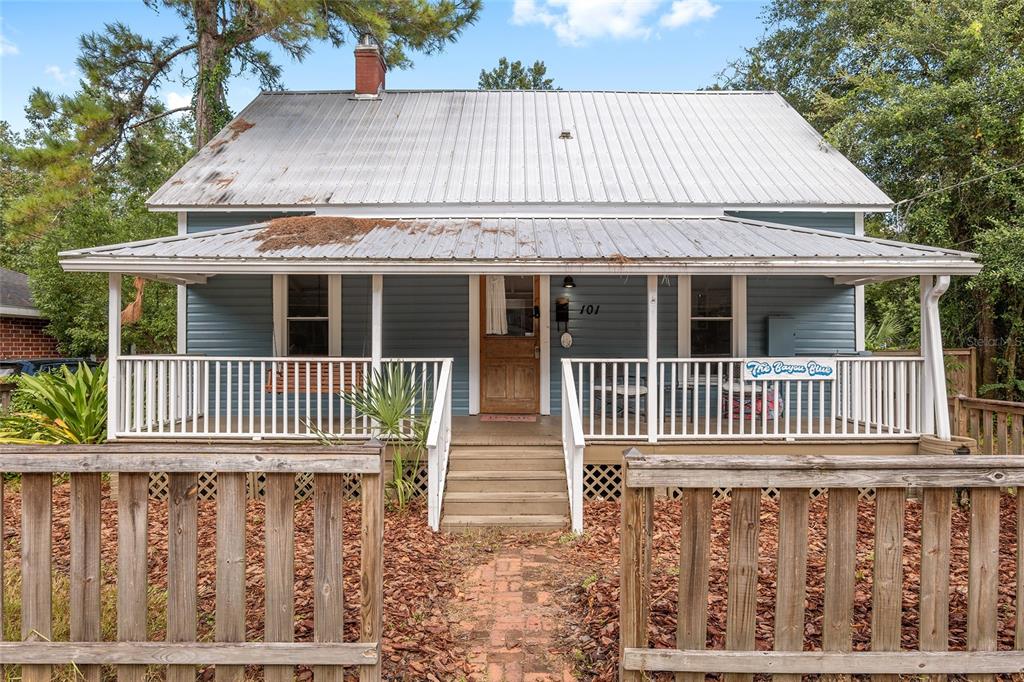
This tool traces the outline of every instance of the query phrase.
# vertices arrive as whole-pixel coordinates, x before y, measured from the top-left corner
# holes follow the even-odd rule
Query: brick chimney
[[[379,46],[370,34],[363,34],[360,38],[359,43],[355,49],[355,95],[363,97],[376,97],[385,89],[385,75],[387,67],[385,63]]]

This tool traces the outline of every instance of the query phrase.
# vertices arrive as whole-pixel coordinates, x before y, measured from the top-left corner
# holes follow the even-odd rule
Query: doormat
[[[480,421],[485,422],[537,422],[537,415],[529,415],[525,414],[521,415],[517,414],[489,414],[489,415],[480,415]]]

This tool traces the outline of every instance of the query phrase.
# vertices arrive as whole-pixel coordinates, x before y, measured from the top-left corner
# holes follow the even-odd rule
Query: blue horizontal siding
[[[469,408],[469,347],[468,343],[469,311],[468,276],[421,275],[417,276],[385,276],[383,296],[383,352],[386,357],[453,357],[452,408],[455,415],[467,415]]]
[[[783,224],[814,229],[828,230],[847,234],[855,234],[855,214],[851,212],[793,212],[771,211],[731,211],[726,214],[749,219]]]
[[[187,214],[187,232],[191,234],[217,229],[242,226],[265,221],[270,219],[287,215],[295,215],[295,213],[275,212],[192,212]]]
[[[209,279],[207,284],[188,287],[187,352],[191,354],[240,356],[267,356],[273,354],[272,275],[220,275]]]
[[[553,414],[561,414],[561,359],[569,358],[647,358],[646,276],[586,276],[574,277],[577,287],[566,290],[562,285],[563,277],[551,278],[551,406]],[[675,276],[659,279],[658,331],[659,335],[659,354],[666,357],[677,356],[677,289]],[[573,337],[573,346],[569,349],[562,348],[560,341],[561,331],[555,321],[555,300],[562,295],[569,296],[569,330]],[[601,306],[597,315],[581,314],[581,307],[588,305]]]
[[[772,315],[793,317],[795,324],[795,352],[799,355],[828,355],[836,353],[851,353],[855,351],[855,304],[853,287],[835,285],[830,278],[815,276],[782,277],[778,276],[748,277],[748,314],[747,355],[752,356],[764,356],[768,353],[767,332],[767,318]]]

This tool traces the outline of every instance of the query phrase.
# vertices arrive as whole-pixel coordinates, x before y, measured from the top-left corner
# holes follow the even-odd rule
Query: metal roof
[[[539,273],[576,271],[653,272],[712,270],[734,273],[772,271],[814,272],[834,276],[862,274],[905,276],[912,274],[975,274],[979,269],[971,253],[726,216],[683,218],[482,218],[364,219],[358,229],[341,238],[309,238],[304,245],[276,250],[260,250],[273,222],[61,253],[61,263],[67,270],[175,273],[282,272],[302,270],[326,272],[469,272],[526,270]],[[311,233],[326,221],[350,219],[315,217],[285,219],[301,229],[308,223]]]
[[[892,201],[813,129],[779,94],[767,92],[387,91],[378,99],[357,99],[349,92],[264,92],[151,197],[148,204],[155,209],[246,207],[343,207],[416,206],[438,209],[424,212],[393,211],[391,215],[466,215],[452,210],[456,206],[563,206],[577,204],[635,210],[637,206],[834,207],[887,210]]]

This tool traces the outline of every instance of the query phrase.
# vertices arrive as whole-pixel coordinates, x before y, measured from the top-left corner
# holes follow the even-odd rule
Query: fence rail
[[[985,454],[1024,455],[1024,403],[1008,401],[984,399],[958,395],[950,399],[951,421],[955,434],[976,439],[980,451]]]
[[[367,438],[372,434],[370,419],[347,400],[345,394],[366,384],[373,374],[371,358],[221,357],[178,355],[119,356],[116,392],[118,396],[115,437],[175,438],[239,438],[316,439],[321,432],[343,438]],[[398,365],[411,379],[417,390],[413,410],[418,413],[429,410],[433,405],[444,358],[386,358],[383,366]]]
[[[753,674],[985,674],[1019,672],[1024,666],[1024,651],[996,651],[1000,587],[1016,590],[1018,650],[1024,633],[1024,589],[999,584],[1000,487],[1024,485],[1024,457],[919,455],[910,457],[870,456],[644,456],[634,450],[626,455],[622,509],[620,612],[621,678],[628,682],[640,682],[643,672],[674,671],[680,680],[700,680],[707,673],[725,673],[735,680],[751,680]],[[678,611],[676,649],[648,649],[654,487],[683,487],[681,499]],[[712,511],[712,488],[731,487],[725,650],[707,650]],[[949,652],[951,520],[954,487],[970,489],[969,562],[966,607],[968,652]],[[773,651],[754,651],[759,624],[757,606],[762,487],[780,488]],[[871,652],[851,652],[857,565],[857,490],[860,486],[876,488],[871,607]],[[806,651],[805,634],[810,489],[828,487],[827,529],[821,651]],[[902,650],[904,517],[908,487],[922,488],[919,651]],[[1024,497],[1016,497],[1017,528],[1024,528]],[[1017,551],[1017,575],[1024,574],[1024,552]]]
[[[22,665],[22,680],[32,682],[52,679],[51,665],[73,664],[86,680],[99,682],[101,665],[117,665],[119,680],[142,682],[149,664],[167,665],[167,680],[195,680],[195,666],[215,665],[218,680],[243,680],[244,665],[264,665],[267,680],[291,680],[293,665],[313,665],[315,680],[341,681],[344,666],[358,666],[361,681],[379,680],[383,603],[383,489],[380,446],[321,447],[204,446],[201,455],[190,445],[0,446],[0,473],[21,473],[21,582],[22,642],[0,642],[0,665]],[[257,471],[268,473],[264,521],[266,550],[266,616],[263,642],[245,642],[246,473]],[[150,472],[169,473],[166,642],[146,641],[148,585],[148,488]],[[197,643],[197,474],[218,471],[215,642]],[[294,545],[294,474],[313,473],[315,489],[313,507],[313,620],[314,642],[294,643],[294,553],[283,549]],[[53,474],[70,474],[71,500],[70,553],[70,642],[50,641],[53,633],[51,520]],[[343,642],[342,486],[345,474],[361,477],[360,641]],[[101,562],[115,559],[101,556],[101,472],[118,473],[117,642],[101,641]]]
[[[741,359],[659,359],[652,368],[646,358],[566,359],[571,368],[562,383],[574,391],[586,440],[649,439],[648,419],[655,419],[654,438],[667,441],[701,438],[860,438],[913,437],[921,434],[923,406],[923,359],[918,357],[835,357],[835,376],[825,379],[762,380],[745,378]]]

